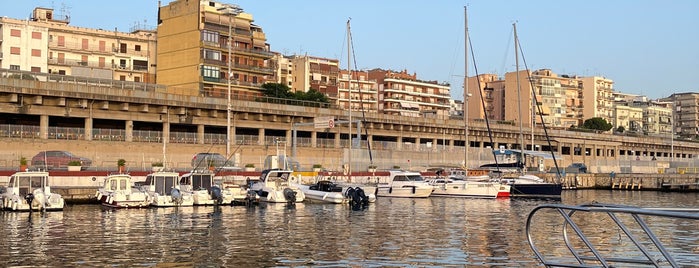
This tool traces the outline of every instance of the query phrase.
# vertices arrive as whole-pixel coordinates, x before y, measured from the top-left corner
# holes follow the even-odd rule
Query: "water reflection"
[[[405,199],[380,198],[364,210],[355,210],[343,205],[300,203],[290,207],[284,204],[266,204],[250,207],[191,207],[124,210],[111,210],[92,205],[67,206],[65,211],[33,214],[0,212],[3,226],[0,230],[1,243],[0,266],[191,266],[256,267],[283,266],[352,266],[371,267],[394,266],[486,266],[529,267],[539,265],[527,244],[523,225],[530,210],[538,204],[552,201],[503,199],[493,200],[445,198]],[[572,191],[563,193],[563,204],[579,204],[593,201],[644,206],[697,206],[697,194],[673,194],[650,192]],[[678,248],[697,247],[696,224],[667,222],[659,233],[664,236],[685,237],[680,243],[671,245]],[[560,222],[544,221],[541,226],[548,230],[560,230]],[[613,236],[599,235],[598,242],[607,245],[616,245]],[[592,225],[598,224],[595,218],[585,219]],[[559,241],[551,240],[548,244],[557,245]]]

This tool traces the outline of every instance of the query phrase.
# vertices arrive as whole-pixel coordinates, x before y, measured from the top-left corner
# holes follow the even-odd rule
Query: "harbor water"
[[[699,207],[699,194],[640,191],[585,190],[581,191],[564,191],[561,201],[502,199],[493,200],[450,198],[428,198],[418,199],[380,198],[366,209],[354,211],[344,205],[314,204],[299,203],[292,207],[284,204],[263,204],[259,206],[158,208],[123,210],[104,209],[98,205],[68,205],[63,212],[31,213],[1,212],[0,245],[0,267],[70,266],[75,267],[283,267],[423,267],[428,266],[531,267],[540,265],[527,242],[525,232],[526,217],[533,208],[544,203],[582,204],[592,202],[611,203],[647,207]],[[688,258],[697,258],[694,263],[699,262],[699,251],[696,247],[699,227],[695,224],[683,232],[661,231],[661,235],[686,235],[686,245],[675,245],[689,251]],[[554,235],[543,243],[555,247],[562,245],[561,240]],[[595,224],[595,218],[590,218],[585,224]]]

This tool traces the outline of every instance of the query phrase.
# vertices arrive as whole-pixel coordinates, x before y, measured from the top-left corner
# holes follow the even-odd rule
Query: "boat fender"
[[[416,192],[416,188],[414,185],[412,188],[412,194],[415,194]]]
[[[171,197],[173,202],[179,205],[180,204],[182,203],[182,196],[178,188],[172,188],[171,193]]]
[[[391,194],[392,192],[392,187],[389,187],[388,193]]]

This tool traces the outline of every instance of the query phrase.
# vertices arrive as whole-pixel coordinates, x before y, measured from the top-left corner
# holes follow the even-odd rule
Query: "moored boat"
[[[434,188],[426,182],[419,172],[415,172],[399,170],[390,170],[389,183],[378,183],[376,193],[377,197],[394,197],[417,198],[422,198],[430,196]]]
[[[129,174],[113,174],[105,177],[103,186],[96,192],[96,199],[104,206],[114,208],[137,208],[148,207],[151,202],[150,197],[147,192],[143,191],[139,188],[135,187],[132,178]]]
[[[0,198],[3,210],[18,211],[48,211],[63,210],[65,202],[61,195],[56,193],[52,193],[49,182],[49,173],[38,171],[21,171],[10,176],[8,186],[4,189],[4,193],[0,194]]]
[[[353,205],[367,205],[372,202],[375,202],[376,198],[374,193],[368,193],[362,188],[358,186],[356,187],[348,186],[344,187],[332,181],[326,180],[322,180],[312,185],[295,184],[304,194],[307,201],[321,203],[334,203],[338,204],[349,203]]]
[[[509,194],[510,186],[494,182],[474,182],[450,179],[442,177],[438,177],[427,181],[428,183],[433,186],[434,190],[430,196],[451,197],[489,198],[505,197],[504,191],[507,190],[507,197]]]
[[[510,176],[503,176],[502,182],[511,186],[510,196],[514,198],[538,198],[561,199],[562,185],[561,183],[549,183],[538,177],[530,174],[522,174],[524,175]]]
[[[146,180],[142,188],[143,191],[147,192],[151,199],[151,206],[161,207],[184,206],[193,206],[193,198],[191,194],[182,191],[179,187],[179,173],[175,172],[169,172],[161,171],[157,172],[151,173],[146,176]]]
[[[180,187],[182,191],[191,195],[193,199],[193,205],[218,205],[222,204],[231,205],[234,201],[234,197],[232,191],[214,182],[214,173],[207,170],[203,171],[199,170],[194,170],[192,172],[182,175],[180,179]]]
[[[296,186],[291,184],[290,180],[292,176],[292,170],[273,169],[262,170],[262,172],[259,179],[251,183],[249,190],[250,193],[257,195],[254,199],[261,202],[278,203],[291,203],[302,202],[305,200],[305,196],[304,192]]]

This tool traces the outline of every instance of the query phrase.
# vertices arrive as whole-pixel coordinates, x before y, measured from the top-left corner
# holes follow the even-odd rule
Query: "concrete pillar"
[[[292,131],[290,130],[286,130],[285,133],[285,141],[287,145],[290,145],[291,143],[292,135]]]
[[[341,148],[341,133],[338,131],[335,135],[335,143],[334,148]]]
[[[201,124],[200,124],[198,125],[197,126],[197,144],[204,144],[205,130],[205,125]]]
[[[133,122],[132,120],[129,120],[125,121],[125,141],[128,142],[132,142],[133,140]]]
[[[166,143],[170,143],[170,123],[168,122],[164,122],[163,125],[162,134],[163,132],[163,141]]]
[[[264,128],[260,128],[258,131],[258,145],[265,145],[265,130]]]
[[[397,137],[396,148],[398,150],[402,150],[403,138],[403,136],[401,135]]]
[[[93,121],[93,119],[89,117],[87,118],[85,118],[84,131],[84,140],[89,141],[93,140],[92,139]]]
[[[430,148],[428,149],[433,151],[436,150],[437,146],[437,139],[435,138],[433,139],[432,140],[432,148]]]
[[[311,147],[316,148],[317,146],[317,131],[311,131]]]
[[[416,139],[415,137],[415,147],[413,148],[416,148],[412,151],[420,151],[418,150],[414,150],[420,148],[421,142],[421,138],[417,137]]]
[[[42,139],[48,139],[49,118],[49,116],[47,115],[40,115],[40,124],[39,137]]]
[[[373,143],[373,135],[371,134],[370,133],[367,137],[367,143],[370,148],[374,148]]]

